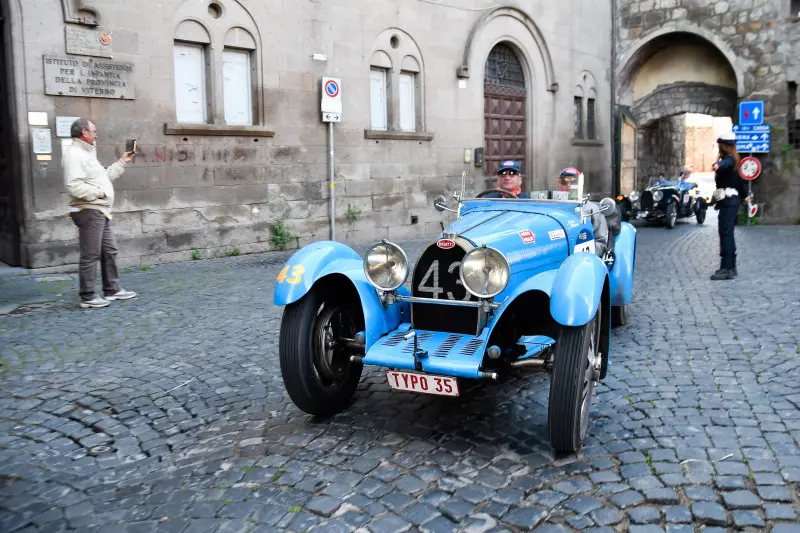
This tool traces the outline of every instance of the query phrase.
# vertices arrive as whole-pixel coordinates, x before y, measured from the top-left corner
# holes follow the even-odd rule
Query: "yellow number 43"
[[[305,270],[302,265],[286,265],[279,274],[277,278],[277,282],[282,283],[285,281],[291,284],[298,284],[302,281],[302,276]],[[289,271],[291,268],[291,277],[289,277]]]

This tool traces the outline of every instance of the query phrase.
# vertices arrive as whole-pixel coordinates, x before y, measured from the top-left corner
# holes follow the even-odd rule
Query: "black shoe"
[[[711,276],[710,280],[730,280],[734,278],[733,270],[724,269],[720,269]]]

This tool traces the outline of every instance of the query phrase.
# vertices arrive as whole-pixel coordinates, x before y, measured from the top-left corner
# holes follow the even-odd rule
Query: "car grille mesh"
[[[641,209],[644,210],[649,210],[653,208],[653,199],[652,192],[648,191],[644,191],[641,195],[640,201]]]
[[[475,301],[475,297],[469,296],[459,282],[460,263],[466,252],[460,245],[445,250],[432,243],[422,254],[417,262],[412,278],[411,292],[414,297],[431,298],[443,300],[461,300],[468,296],[469,300]],[[453,333],[476,335],[478,324],[478,308],[421,303],[412,303],[412,324],[415,329]]]

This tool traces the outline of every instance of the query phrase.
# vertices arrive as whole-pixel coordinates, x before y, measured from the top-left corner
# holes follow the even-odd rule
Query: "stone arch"
[[[512,6],[502,6],[486,12],[471,28],[465,47],[462,60],[462,65],[457,68],[457,76],[461,78],[469,78],[471,74],[470,66],[476,38],[495,18],[509,17],[519,22],[534,41],[541,55],[544,77],[546,84],[547,90],[555,92],[558,88],[551,55],[545,39],[538,27],[530,16],[520,9]]]
[[[645,127],[662,118],[685,113],[696,113],[714,116],[728,116],[734,119],[737,105],[737,95],[734,89],[699,83],[677,83],[672,85],[662,86],[645,97],[637,101],[631,110],[637,124],[641,127]]]
[[[713,47],[728,61],[736,76],[738,97],[745,97],[748,93],[748,78],[747,74],[752,62],[737,55],[729,45],[718,35],[696,24],[686,21],[677,21],[664,23],[656,30],[639,39],[625,55],[619,64],[621,65],[617,82],[619,90],[623,91],[630,86],[633,78],[641,66],[663,42],[684,36],[688,37],[696,41],[700,40]]]

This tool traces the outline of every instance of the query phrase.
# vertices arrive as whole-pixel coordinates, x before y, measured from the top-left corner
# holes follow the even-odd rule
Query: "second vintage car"
[[[617,196],[617,203],[623,221],[642,219],[649,221],[660,221],[669,229],[674,228],[678,220],[684,218],[695,217],[698,224],[702,224],[705,220],[708,206],[708,202],[699,192],[698,184],[693,182],[658,182],[656,178],[651,178],[647,187],[643,192],[633,191],[627,196]]]
[[[290,398],[300,409],[312,415],[331,416],[349,407],[365,365],[384,368],[388,389],[458,398],[465,380],[497,381],[504,373],[526,371],[550,373],[548,428],[550,442],[557,452],[575,452],[580,449],[587,432],[594,388],[608,373],[611,352],[611,327],[625,323],[633,285],[636,233],[632,225],[622,222],[612,198],[599,202],[519,199],[504,191],[505,198],[483,198],[491,189],[466,200],[463,185],[454,210],[446,206],[444,196],[435,200],[436,209],[456,212],[457,217],[422,253],[413,267],[401,246],[384,240],[371,247],[363,258],[348,245],[332,241],[314,242],[297,251],[280,271],[274,293],[275,304],[284,306],[279,345],[281,373]]]

